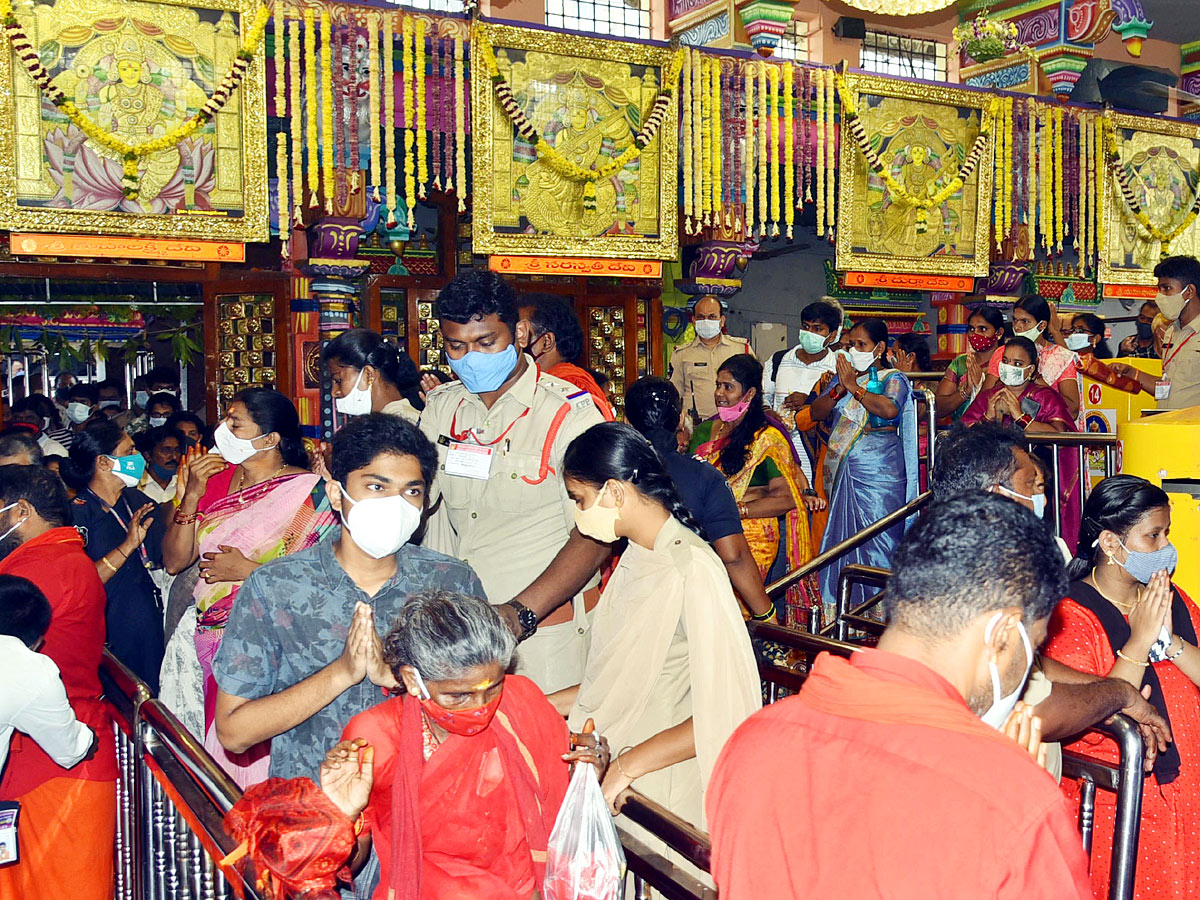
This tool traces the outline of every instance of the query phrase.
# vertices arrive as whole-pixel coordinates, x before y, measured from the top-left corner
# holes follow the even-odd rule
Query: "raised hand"
[[[137,550],[145,540],[149,530],[153,523],[148,517],[156,508],[155,504],[147,503],[134,512],[128,527],[126,537],[120,548],[123,553],[127,557]]]
[[[1030,754],[1040,767],[1046,768],[1047,747],[1041,741],[1042,725],[1041,718],[1035,715],[1033,707],[1019,700],[1002,728],[1002,732]]]
[[[362,738],[340,742],[328,751],[321,765],[319,775],[321,788],[340,810],[351,819],[356,819],[368,803],[373,783],[374,748]]]

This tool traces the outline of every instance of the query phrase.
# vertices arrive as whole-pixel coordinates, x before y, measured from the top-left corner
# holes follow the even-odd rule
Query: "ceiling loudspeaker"
[[[836,22],[833,28],[833,32],[838,38],[850,40],[864,40],[866,33],[866,24],[864,19],[842,16]]]
[[[1170,90],[1178,84],[1178,76],[1164,69],[1127,64],[1116,61],[1092,58],[1087,64],[1071,92],[1071,101],[1080,103],[1109,104],[1119,109],[1156,114],[1167,112]]]

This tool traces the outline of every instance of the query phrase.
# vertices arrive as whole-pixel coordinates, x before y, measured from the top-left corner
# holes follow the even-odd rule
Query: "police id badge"
[[[5,801],[0,803],[0,866],[15,864],[19,861],[18,832],[18,822],[20,806],[16,801]]]

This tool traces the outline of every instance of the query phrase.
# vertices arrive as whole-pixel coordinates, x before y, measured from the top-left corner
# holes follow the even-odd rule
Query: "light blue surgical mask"
[[[997,488],[1007,494],[1017,499],[1031,501],[1034,513],[1039,519],[1044,518],[1044,514],[1047,506],[1047,499],[1045,493],[1029,495],[1023,495],[1003,485],[997,485]]]
[[[495,353],[486,353],[478,351],[470,351],[459,359],[449,358],[449,363],[452,370],[463,383],[467,390],[474,394],[488,393],[496,390],[505,382],[516,366],[518,354],[515,344],[511,344],[502,351]]]
[[[801,330],[799,333],[799,345],[804,352],[813,355],[817,354],[825,349],[828,338],[807,330]]]
[[[1177,547],[1170,543],[1156,551],[1150,552],[1131,550],[1121,543],[1121,547],[1126,550],[1128,556],[1125,562],[1121,564],[1129,574],[1142,584],[1148,584],[1152,577],[1160,571],[1165,571],[1170,574],[1174,572],[1178,561]]]
[[[106,456],[113,463],[112,472],[117,477],[128,487],[134,487],[139,483],[145,472],[146,460],[139,452],[123,456]]]

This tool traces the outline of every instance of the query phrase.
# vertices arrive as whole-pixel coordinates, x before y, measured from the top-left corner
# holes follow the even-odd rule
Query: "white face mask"
[[[87,420],[91,414],[91,408],[88,404],[76,401],[71,401],[67,407],[67,416],[74,424],[81,424]]]
[[[720,320],[702,319],[694,321],[694,327],[697,334],[700,338],[708,340],[716,338],[721,332],[721,324]]]
[[[422,512],[403,496],[371,497],[355,501],[344,486],[339,485],[342,498],[351,505],[344,517],[344,524],[355,544],[372,558],[379,559],[396,553],[409,539],[421,524]]]
[[[1008,386],[1015,387],[1020,386],[1026,382],[1026,372],[1028,367],[1015,366],[1001,362],[999,365],[999,378],[1002,383]]]
[[[1066,336],[1066,345],[1068,349],[1078,353],[1091,348],[1091,336],[1084,333],[1073,333]]]
[[[1155,298],[1155,302],[1159,310],[1168,321],[1173,322],[1179,318],[1183,308],[1188,302],[1187,298],[1183,296],[1183,292],[1168,294],[1159,291]]]
[[[361,387],[366,373],[360,371],[360,375],[356,381],[355,386],[346,396],[335,399],[335,407],[340,414],[348,416],[359,416],[372,412],[372,402],[370,386]]]
[[[612,544],[617,540],[616,524],[620,519],[620,510],[617,506],[609,507],[602,506],[600,502],[607,489],[607,482],[597,494],[595,500],[591,506],[585,509],[575,508],[574,513],[575,524],[580,533],[602,543]]]
[[[1039,519],[1044,518],[1047,501],[1045,493],[1029,495],[1024,495],[1003,485],[996,485],[997,489],[1019,500],[1026,500],[1032,503],[1032,510]]]
[[[165,425],[167,421],[167,417],[161,416],[152,416],[147,418],[148,424],[152,427],[159,427]]]
[[[876,355],[874,351],[866,351],[851,348],[844,351],[849,362],[856,372],[863,372],[869,369],[871,366],[876,364]]]
[[[1031,329],[1024,331],[1016,331],[1014,328],[1014,336],[1025,338],[1036,343],[1037,339],[1041,336],[1044,327],[1036,323]]]
[[[214,431],[214,441],[217,450],[226,461],[235,465],[240,464],[261,451],[269,448],[259,448],[252,442],[256,439],[243,439],[233,434],[226,422],[222,421]]]
[[[1025,684],[1032,666],[1033,658],[1032,646],[1022,622],[1018,622],[1017,626],[1023,643],[1026,656],[1026,665],[1024,674],[1010,694],[1001,697],[1002,685],[996,658],[989,661],[989,666],[993,695],[992,705],[980,716],[982,721],[996,729],[1001,729],[1023,692]],[[1002,613],[997,612],[990,621],[985,633],[985,643],[990,640],[993,630],[1002,617]]]

